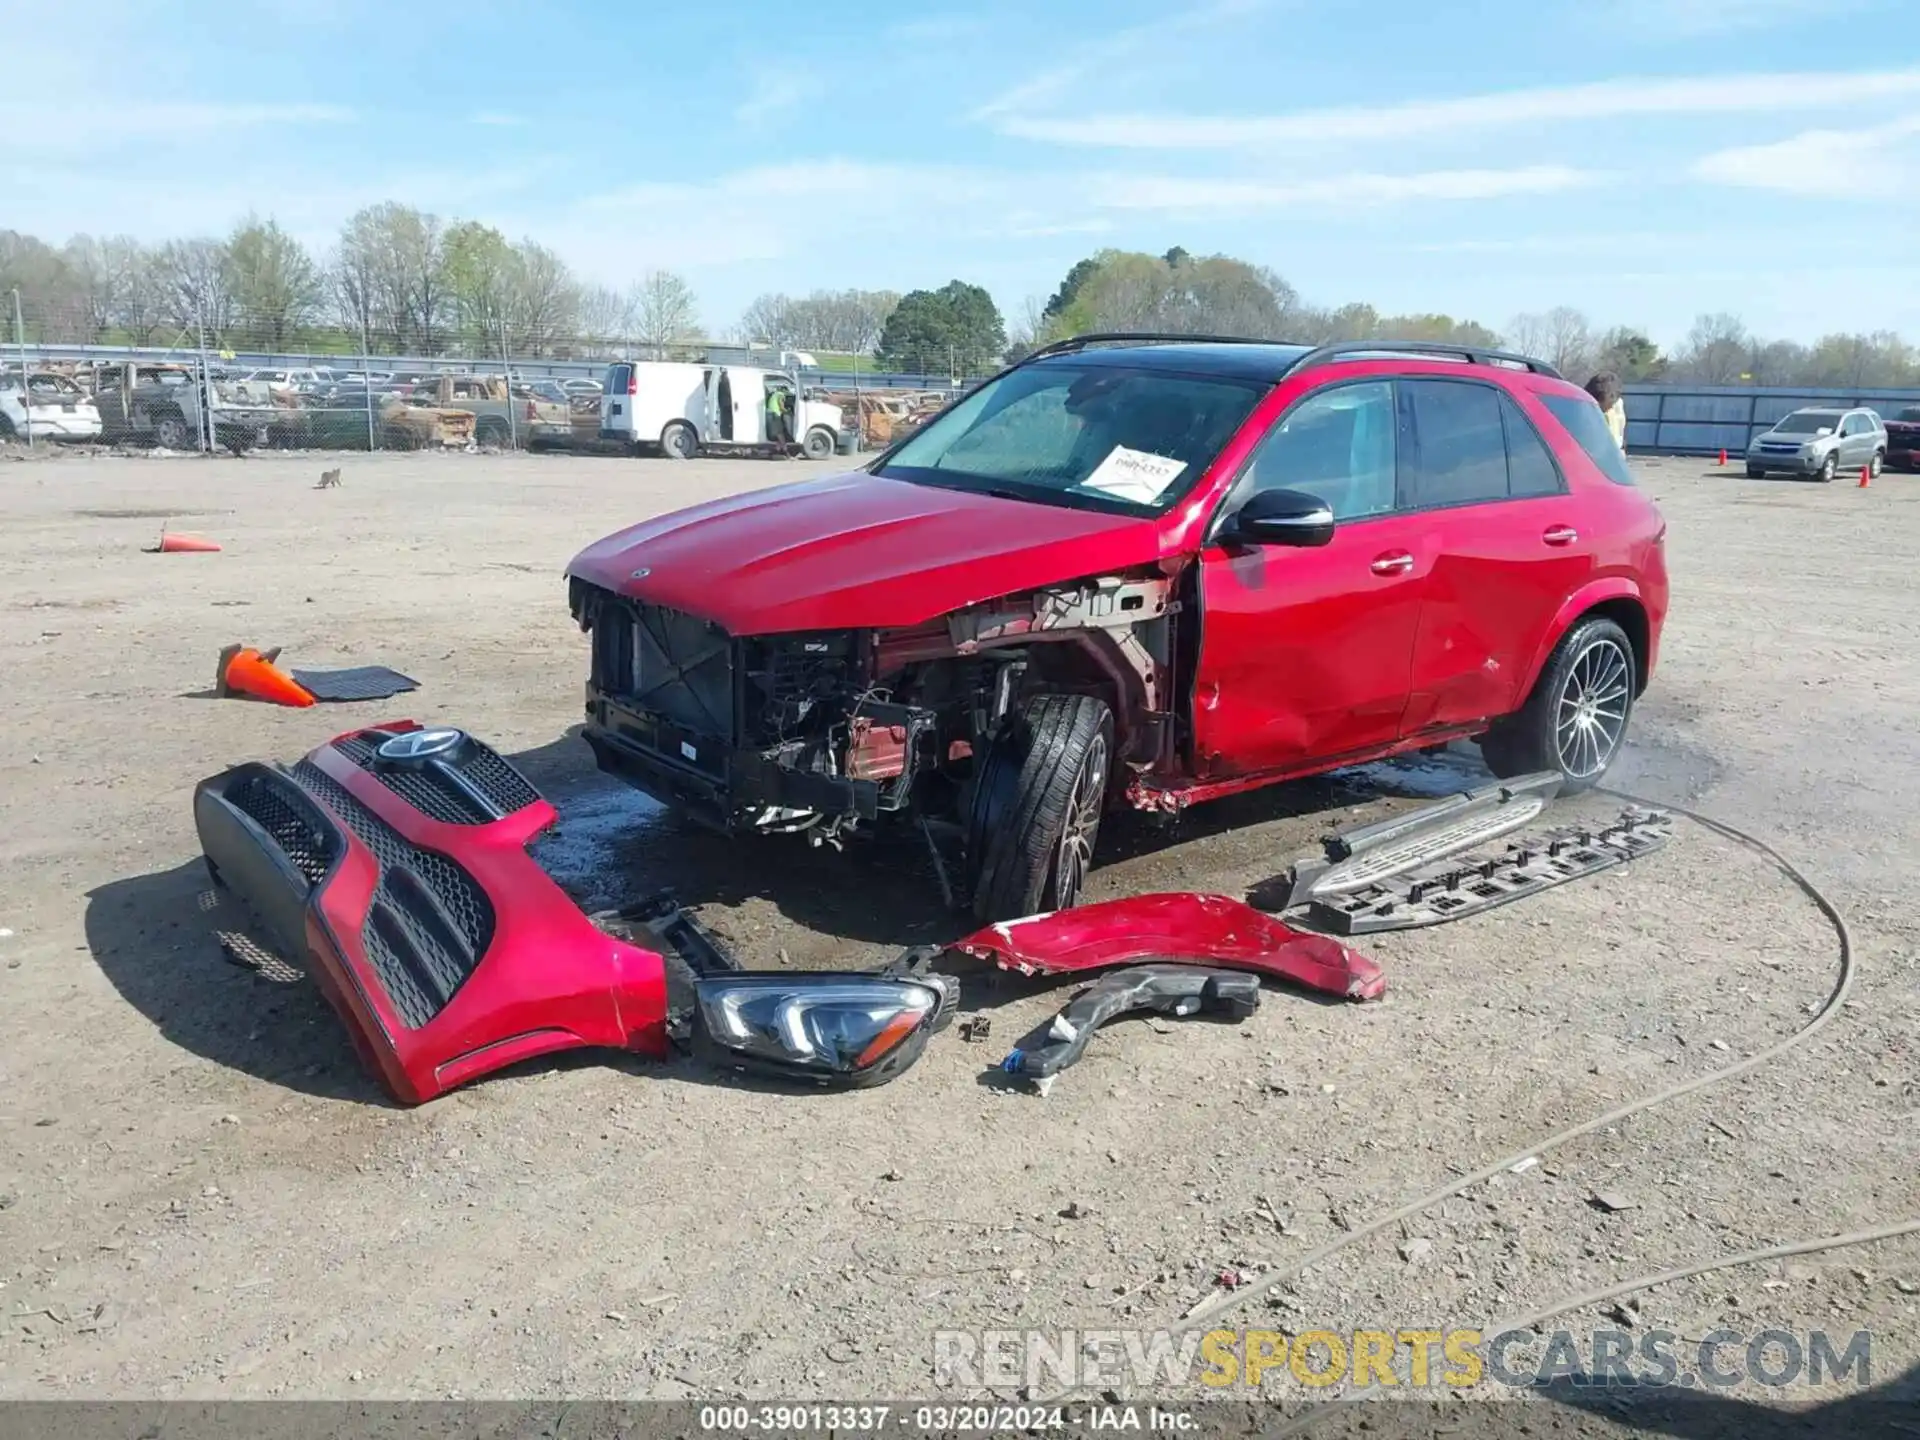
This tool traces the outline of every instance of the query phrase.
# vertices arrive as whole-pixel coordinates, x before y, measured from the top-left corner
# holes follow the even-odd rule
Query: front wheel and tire
[[[1817,478],[1823,483],[1832,483],[1836,477],[1838,468],[1838,455],[1837,451],[1828,453],[1817,472]]]
[[[675,460],[688,460],[694,457],[698,449],[698,437],[691,426],[682,422],[673,422],[663,430],[660,443],[667,458]]]
[[[153,423],[153,434],[155,443],[159,448],[176,451],[183,451],[198,446],[183,416],[176,413],[167,413],[156,416]]]
[[[803,443],[803,453],[807,459],[817,461],[827,460],[833,456],[835,448],[835,436],[829,431],[822,428],[815,428],[808,432]]]
[[[1635,666],[1633,647],[1625,632],[1611,620],[1597,617],[1577,624],[1555,649],[1522,709],[1496,723],[1479,742],[1487,767],[1500,779],[1555,769],[1563,775],[1563,794],[1579,793],[1597,784],[1616,756],[1624,739],[1634,700]]]
[[[1077,905],[1091,863],[1105,806],[1114,751],[1114,717],[1105,702],[1091,696],[1054,694],[1035,696],[1011,716],[978,764],[968,816],[967,859],[974,912],[983,923],[1006,920]]]

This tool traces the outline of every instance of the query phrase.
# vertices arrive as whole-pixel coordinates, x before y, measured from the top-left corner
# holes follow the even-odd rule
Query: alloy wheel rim
[[[1621,646],[1609,639],[1600,639],[1583,648],[1570,667],[1556,707],[1555,753],[1563,770],[1574,779],[1586,779],[1604,771],[1624,735],[1630,703],[1631,667]]]
[[[1091,866],[1091,858],[1103,807],[1106,765],[1106,744],[1104,736],[1096,736],[1088,751],[1067,806],[1056,862],[1056,887],[1059,904],[1063,907],[1073,904]]]

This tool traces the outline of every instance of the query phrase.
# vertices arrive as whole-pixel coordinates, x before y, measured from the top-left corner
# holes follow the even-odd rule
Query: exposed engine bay
[[[923,626],[902,630],[849,630],[738,637],[692,615],[571,579],[569,600],[576,623],[593,635],[587,735],[603,768],[723,829],[806,832],[817,842],[834,841],[861,823],[904,812],[936,820],[956,815],[964,782],[1012,713],[1034,692],[1091,694],[1106,701],[1116,718],[1118,759],[1138,770],[1153,765],[1173,743],[1176,579],[1155,573],[1104,576],[966,607]]]

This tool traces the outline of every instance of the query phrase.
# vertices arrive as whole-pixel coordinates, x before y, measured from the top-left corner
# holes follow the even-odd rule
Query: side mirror
[[[1321,498],[1301,491],[1275,489],[1259,491],[1252,495],[1231,518],[1222,538],[1249,544],[1271,544],[1305,548],[1324,546],[1334,537],[1335,522],[1331,507]]]

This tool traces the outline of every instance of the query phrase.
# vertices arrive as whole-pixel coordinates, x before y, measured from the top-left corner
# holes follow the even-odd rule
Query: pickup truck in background
[[[1884,422],[1887,435],[1887,450],[1886,461],[1889,466],[1906,471],[1920,470],[1920,406],[1906,406]]]
[[[196,450],[209,430],[214,443],[239,454],[263,442],[280,412],[274,405],[255,403],[238,382],[213,381],[210,399],[199,376],[190,368],[178,365],[118,363],[98,367],[94,379],[94,398],[106,440],[151,444],[170,450]]]

